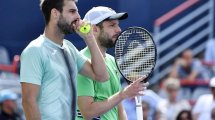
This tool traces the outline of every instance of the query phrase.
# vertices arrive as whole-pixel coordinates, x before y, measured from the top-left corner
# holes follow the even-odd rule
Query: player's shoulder
[[[106,52],[106,57],[112,60],[114,60],[114,57],[111,55],[107,53]]]
[[[80,53],[84,54],[85,53],[89,51],[89,49],[90,48],[87,47],[83,48],[81,51],[80,49]]]
[[[41,48],[44,44],[44,38],[41,36],[39,36],[39,37],[31,41],[23,51],[22,54],[29,53],[27,52],[33,53],[31,52],[36,53],[41,50]]]
[[[204,101],[206,101],[210,99],[214,99],[213,98],[212,94],[204,94],[206,95],[201,95],[198,100],[206,102]]]
[[[86,57],[89,58],[91,58],[91,55],[90,51],[88,47],[83,48],[85,49],[80,50],[80,53]]]
[[[74,47],[73,43],[66,39],[65,38],[63,42],[70,47],[74,48],[75,46]]]

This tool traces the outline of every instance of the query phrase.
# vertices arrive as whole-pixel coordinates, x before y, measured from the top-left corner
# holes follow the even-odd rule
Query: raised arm
[[[89,33],[85,34],[81,33],[78,31],[77,32],[84,40],[88,47],[91,53],[91,62],[86,62],[80,72],[83,75],[90,77],[92,79],[99,81],[104,81],[108,80],[109,77],[108,74],[105,63],[104,58],[96,42],[96,40],[93,34],[93,33],[92,29]]]
[[[40,89],[40,86],[38,85],[27,83],[21,83],[22,89],[22,103],[24,110],[26,118],[26,120],[41,120],[41,117],[38,107],[36,100]]]

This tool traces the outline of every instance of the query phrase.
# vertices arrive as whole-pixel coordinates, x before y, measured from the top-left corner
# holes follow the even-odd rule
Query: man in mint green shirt
[[[146,86],[139,82],[145,78],[142,78],[129,85],[129,86],[122,90],[120,86],[120,76],[116,66],[114,58],[110,55],[106,53],[107,49],[113,47],[115,42],[121,31],[119,24],[119,20],[127,19],[127,13],[117,13],[109,7],[98,6],[93,8],[86,13],[84,19],[92,24],[92,29],[98,45],[103,55],[109,75],[109,80],[103,83],[100,83],[82,75],[78,75],[77,87],[78,101],[78,108],[76,118],[78,120],[107,120],[126,120],[127,118],[125,112],[121,103],[122,100],[129,97],[133,97],[137,95],[142,95],[141,91],[143,91]],[[91,60],[91,56],[92,57],[88,47],[87,47],[80,52]]]
[[[22,102],[25,114],[27,120],[75,120],[76,108],[76,80],[77,72],[92,79],[105,82],[108,78],[107,69],[105,65],[104,59],[99,49],[94,36],[91,29],[90,33],[84,34],[79,32],[80,27],[85,24],[80,18],[76,4],[74,0],[41,0],[41,9],[44,15],[46,25],[45,27],[44,34],[40,36],[36,39],[31,42],[23,51],[21,57],[21,68],[20,75],[22,91]],[[82,56],[72,43],[64,39],[64,36],[74,32],[78,33],[82,37],[89,48],[92,55],[91,61],[87,60],[83,55]]]

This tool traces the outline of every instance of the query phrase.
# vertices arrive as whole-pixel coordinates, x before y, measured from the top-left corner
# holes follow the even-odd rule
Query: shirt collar
[[[63,45],[62,46],[54,42],[48,38],[43,34],[44,35],[40,35],[44,38],[45,38],[45,42],[46,41],[51,45],[58,48],[63,49],[65,48],[65,41],[63,39]]]

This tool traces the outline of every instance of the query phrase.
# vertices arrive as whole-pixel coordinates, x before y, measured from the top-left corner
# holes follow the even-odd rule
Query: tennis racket
[[[115,58],[117,66],[121,74],[126,80],[129,84],[134,81],[144,76],[148,76],[146,80],[145,78],[143,82],[147,82],[149,77],[152,73],[156,63],[156,55],[157,53],[156,46],[152,37],[149,32],[145,29],[140,27],[130,27],[121,33],[118,38],[115,44]],[[136,104],[136,108],[137,120],[143,120],[142,102],[140,96],[136,96],[135,98]]]

